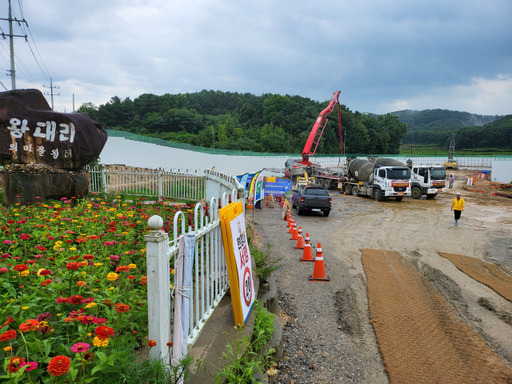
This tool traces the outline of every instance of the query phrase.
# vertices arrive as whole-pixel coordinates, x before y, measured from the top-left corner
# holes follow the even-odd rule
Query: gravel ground
[[[286,222],[279,217],[280,213],[278,209],[263,209],[247,216],[252,221],[262,248],[271,243],[271,253],[277,258],[281,258],[282,267],[273,273],[279,291],[280,319],[283,326],[283,337],[284,357],[277,369],[277,374],[271,378],[271,383],[295,384],[304,383],[384,383],[388,382],[376,344],[373,332],[369,323],[365,297],[355,291],[364,289],[364,282],[361,275],[351,276],[350,267],[340,260],[329,261],[326,271],[331,278],[330,282],[310,282],[308,278],[313,272],[314,263],[299,262],[303,251],[294,249],[296,241],[291,241]],[[317,221],[320,227],[327,225],[328,218],[310,216],[306,219]]]
[[[486,341],[508,367],[512,367],[512,329],[509,323],[501,319],[512,316],[512,304],[459,271],[436,252],[458,253],[511,268],[510,254],[512,233],[512,200],[471,194],[461,189],[467,205],[459,227],[454,227],[450,204],[456,188],[435,199],[376,202],[369,199],[333,193],[333,208],[328,218],[318,214],[298,216],[293,209],[292,215],[304,232],[309,234],[313,246],[322,245],[326,273],[330,278],[330,282],[311,282],[308,278],[313,272],[313,263],[299,262],[303,252],[295,248],[279,208],[266,208],[248,212],[247,217],[253,225],[261,249],[270,244],[272,257],[281,258],[282,267],[272,274],[278,286],[280,310],[279,317],[283,325],[284,356],[270,382],[287,384],[316,383],[389,383],[370,320],[365,273],[361,261],[361,249],[366,248],[395,250],[433,283],[460,318]]]

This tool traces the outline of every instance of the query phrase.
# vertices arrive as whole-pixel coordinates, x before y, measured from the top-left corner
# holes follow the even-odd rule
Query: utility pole
[[[45,93],[45,95],[51,95],[51,102],[52,110],[54,110],[54,103],[53,96],[54,98],[54,93],[53,90],[55,89],[59,89],[59,87],[57,86],[53,86],[52,78],[50,76],[50,86],[47,86],[43,85],[43,87],[50,88],[50,93]],[[55,95],[59,96],[61,94],[59,93],[60,94],[55,94]]]
[[[8,13],[8,19],[0,18],[0,20],[7,20],[9,23],[9,35],[2,32],[1,36],[5,39],[8,35],[10,42],[10,59],[11,69],[9,70],[11,78],[12,90],[16,89],[15,65],[14,56],[14,37],[23,37],[27,41],[27,35],[15,35],[13,32],[13,27],[12,22],[15,21],[19,24],[22,23],[28,23],[24,20],[13,19],[12,16],[11,0],[9,0],[8,3],[9,8]]]

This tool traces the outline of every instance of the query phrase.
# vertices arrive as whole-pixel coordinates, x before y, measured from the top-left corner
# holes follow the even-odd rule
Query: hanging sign
[[[255,297],[252,267],[252,261],[246,234],[245,219],[242,202],[234,202],[219,210],[219,214],[221,222],[222,235],[227,264],[230,285],[234,319],[236,325],[244,325],[251,310]]]

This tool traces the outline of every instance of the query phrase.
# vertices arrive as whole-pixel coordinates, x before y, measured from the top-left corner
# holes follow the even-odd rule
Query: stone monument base
[[[26,204],[41,202],[52,199],[59,200],[64,197],[69,198],[82,199],[87,197],[89,189],[90,175],[86,170],[72,171],[60,169],[55,169],[47,166],[35,165],[20,165],[6,165],[0,173],[0,185],[4,194],[4,205],[12,205],[17,203]]]

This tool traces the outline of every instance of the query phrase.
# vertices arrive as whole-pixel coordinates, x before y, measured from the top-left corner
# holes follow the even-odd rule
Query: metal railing
[[[240,185],[236,178],[209,171],[204,174],[205,183],[220,183],[216,191],[225,191],[218,197],[211,197],[208,204],[197,203],[194,210],[193,227],[186,228],[187,221],[184,213],[180,211],[175,214],[173,221],[173,238],[169,243],[169,236],[162,230],[163,220],[160,216],[152,216],[148,222],[151,232],[145,236],[146,245],[148,304],[148,322],[149,338],[156,341],[156,346],[150,349],[150,359],[163,359],[168,363],[170,358],[167,344],[170,340],[176,345],[173,339],[175,323],[174,303],[173,298],[179,292],[170,291],[170,261],[178,258],[180,237],[193,236],[194,246],[191,286],[186,288],[186,296],[189,300],[188,321],[188,333],[186,337],[187,348],[194,344],[209,318],[229,287],[229,282],[225,255],[222,240],[219,212],[219,208],[239,200]]]
[[[112,194],[126,194],[134,196],[140,196],[159,200],[163,198],[172,198],[199,201],[205,197],[205,179],[204,172],[195,170],[175,170],[153,169],[111,165],[101,166],[98,165],[94,166],[87,166],[86,170],[90,173],[91,177],[89,192],[100,193],[107,195]]]

